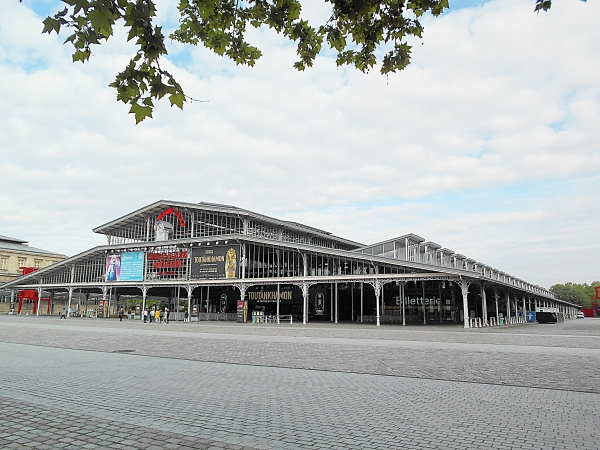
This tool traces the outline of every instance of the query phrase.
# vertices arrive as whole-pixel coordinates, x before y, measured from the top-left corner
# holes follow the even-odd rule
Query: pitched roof
[[[0,242],[7,242],[20,244],[24,244],[28,242],[28,241],[23,240],[15,238],[10,237],[8,236],[0,235]]]
[[[11,251],[23,253],[41,254],[51,256],[66,257],[66,255],[53,252],[29,246],[26,241],[6,236],[0,235],[0,251]]]

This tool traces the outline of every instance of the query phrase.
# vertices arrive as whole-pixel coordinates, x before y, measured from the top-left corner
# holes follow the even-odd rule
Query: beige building
[[[56,253],[28,246],[27,241],[0,235],[0,284],[6,282],[11,281],[22,275],[22,268],[30,268],[41,269],[66,258],[66,255]]]

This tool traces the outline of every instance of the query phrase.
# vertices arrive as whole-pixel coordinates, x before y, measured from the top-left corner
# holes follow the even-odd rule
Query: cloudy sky
[[[61,8],[57,0],[1,0],[0,13],[0,234],[29,240],[30,245],[71,255],[107,241],[90,229],[160,199],[231,204],[281,218],[305,223],[360,242],[370,243],[411,232],[545,288],[566,281],[589,282],[600,279],[600,51],[600,2],[556,0],[550,13],[534,14],[534,0],[451,1],[451,9],[438,18],[426,18],[424,40],[415,42],[411,67],[385,78],[376,71],[367,75],[350,68],[338,68],[330,51],[319,57],[312,69],[300,73],[294,70],[295,48],[273,32],[255,31],[250,37],[264,55],[254,68],[240,67],[205,50],[170,44],[167,66],[182,83],[188,95],[208,102],[186,104],[183,112],[163,102],[154,112],[154,119],[138,124],[108,86],[133,52],[119,30],[109,44],[95,49],[90,64],[71,63],[71,47],[61,45],[66,35],[41,35],[41,19]],[[174,0],[158,0],[159,20],[170,30],[178,23]],[[329,12],[318,0],[307,0],[305,10],[309,19],[320,20]]]

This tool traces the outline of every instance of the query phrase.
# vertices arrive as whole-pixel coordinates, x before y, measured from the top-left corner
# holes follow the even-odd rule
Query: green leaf
[[[185,96],[182,92],[177,92],[175,93],[170,95],[169,98],[171,105],[172,106],[176,106],[180,108],[181,109],[183,109],[183,103],[186,101]]]
[[[551,9],[551,0],[536,0],[536,5],[534,11],[539,13],[539,11],[544,10],[542,11],[547,11]]]
[[[89,59],[91,52],[88,50],[77,50],[72,56],[73,62],[80,61],[83,63]]]
[[[75,33],[71,35],[64,41],[65,42],[62,44],[66,44],[68,42],[72,42],[76,39],[77,35]]]
[[[152,117],[152,107],[148,106],[142,106],[136,103],[134,103],[131,107],[129,112],[136,115],[135,116],[136,124],[138,124],[142,121],[147,117],[153,118]]]
[[[53,30],[58,34],[60,30],[60,23],[55,19],[51,17],[47,17],[47,18],[43,20],[44,27],[42,33],[46,33],[50,34]]]
[[[90,12],[88,16],[94,30],[98,33],[108,38],[112,35],[112,28],[111,23],[112,15],[108,9],[95,9]]]

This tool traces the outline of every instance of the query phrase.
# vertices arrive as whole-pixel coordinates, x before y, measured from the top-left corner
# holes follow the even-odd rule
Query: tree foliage
[[[591,298],[595,297],[595,287],[600,285],[600,281],[596,281],[589,285],[587,283],[579,284],[570,282],[563,284],[556,284],[550,287],[550,290],[560,299],[566,301],[585,307],[589,307],[591,304]]]
[[[204,46],[218,54],[230,58],[237,64],[253,66],[262,54],[260,50],[245,39],[248,28],[267,27],[295,42],[298,59],[293,66],[299,71],[311,66],[325,44],[337,53],[337,66],[350,65],[366,73],[378,63],[376,51],[384,46],[387,51],[381,60],[381,74],[403,70],[410,62],[411,47],[407,42],[407,37],[422,37],[423,29],[420,19],[426,12],[438,17],[448,5],[448,0],[323,0],[331,5],[331,15],[325,23],[314,26],[302,17],[302,6],[299,0],[179,0],[180,25],[168,38],[181,43]],[[161,67],[159,59],[167,53],[162,27],[156,23],[156,8],[154,0],[62,0],[66,7],[53,16],[45,18],[43,33],[59,32],[66,27],[71,33],[64,41],[74,46],[73,61],[85,62],[89,60],[94,45],[100,45],[112,37],[114,28],[120,23],[127,29],[129,41],[135,41],[137,52],[111,85],[117,90],[117,98],[130,106],[130,112],[135,115],[137,123],[152,115],[154,102],[166,96],[171,104],[181,108],[189,98],[171,74]]]
[[[253,66],[263,53],[246,40],[247,28],[266,27],[296,43],[297,60],[293,66],[298,70],[304,70],[312,64],[325,45],[337,52],[337,66],[350,65],[366,73],[378,63],[376,51],[384,46],[387,51],[381,59],[380,72],[384,74],[404,69],[410,63],[411,47],[407,42],[408,37],[422,37],[423,29],[420,19],[426,12],[438,17],[449,5],[449,0],[323,0],[331,6],[331,14],[325,23],[314,26],[302,17],[302,6],[299,0],[179,0],[180,23],[178,28],[169,35],[169,39],[186,44],[201,45],[240,64]],[[113,28],[120,24],[128,30],[128,41],[134,40],[138,51],[110,85],[117,90],[117,99],[129,105],[137,123],[152,115],[154,102],[166,96],[172,105],[182,109],[185,102],[190,100],[174,77],[160,66],[160,57],[167,54],[162,26],[156,23],[156,8],[154,0],[60,0],[66,5],[63,10],[43,21],[43,33],[60,32],[64,27],[72,32],[64,41],[74,46],[73,61],[87,62],[92,54],[92,46],[101,44],[113,36]],[[551,0],[536,0],[535,11],[547,11],[551,6]]]

